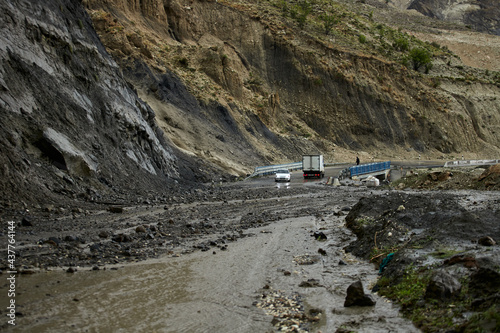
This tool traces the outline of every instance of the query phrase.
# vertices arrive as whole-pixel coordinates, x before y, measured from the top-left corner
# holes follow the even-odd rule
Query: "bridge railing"
[[[253,174],[249,177],[270,175],[276,173],[276,171],[285,169],[288,170],[295,170],[302,169],[302,162],[292,162],[294,163],[289,163],[277,165],[264,166],[260,166],[255,168]]]
[[[445,163],[444,167],[467,166],[489,165],[499,164],[500,160],[498,159],[496,159],[491,160],[465,160],[449,161]]]
[[[387,161],[383,162],[378,162],[365,164],[349,167],[350,175],[351,177],[364,174],[373,173],[390,169],[390,165],[391,163],[390,161]]]

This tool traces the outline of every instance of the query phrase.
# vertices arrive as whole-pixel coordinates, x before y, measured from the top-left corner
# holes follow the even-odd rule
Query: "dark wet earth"
[[[163,332],[332,332],[350,329],[359,332],[419,332],[411,322],[401,316],[397,306],[385,298],[373,294],[376,304],[372,306],[343,307],[347,289],[353,282],[361,281],[367,294],[378,281],[378,266],[370,262],[365,253],[373,242],[373,238],[358,237],[346,227],[346,214],[372,213],[375,219],[386,211],[395,211],[406,204],[406,215],[399,220],[417,221],[429,217],[428,204],[412,208],[413,196],[420,202],[431,195],[349,186],[332,187],[324,185],[324,181],[303,183],[275,184],[272,178],[261,179],[227,186],[215,186],[197,192],[190,198],[174,198],[166,204],[156,205],[122,206],[109,210],[82,211],[68,215],[51,213],[45,218],[31,217],[32,224],[19,222],[16,236],[19,247],[17,269],[25,274],[17,274],[16,302],[18,314],[16,327],[3,325],[2,329],[15,331],[60,332],[64,331],[115,332],[143,331]],[[440,194],[436,207],[462,207],[482,221],[490,219],[481,229],[498,238],[498,193],[468,192],[460,194]],[[490,249],[488,255],[497,261],[499,252]],[[387,242],[387,237],[379,234],[378,242]],[[9,300],[2,298],[1,308],[5,309]],[[425,230],[430,225],[421,225],[412,229]],[[395,240],[404,237],[393,230]],[[7,294],[6,283],[0,291]],[[368,202],[362,197],[379,199]],[[378,205],[377,209],[369,209],[369,205]]]

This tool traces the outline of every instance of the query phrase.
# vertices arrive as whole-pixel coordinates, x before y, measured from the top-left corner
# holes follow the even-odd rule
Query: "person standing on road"
[[[359,165],[360,164],[360,160],[358,156],[356,158],[356,165]]]

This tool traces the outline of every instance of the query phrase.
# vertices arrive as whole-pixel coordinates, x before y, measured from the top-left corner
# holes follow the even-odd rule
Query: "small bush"
[[[417,72],[420,68],[424,67],[426,71],[426,74],[432,67],[432,60],[431,56],[432,56],[430,52],[424,48],[413,48],[410,52],[410,58],[413,64],[413,69]]]
[[[396,39],[393,44],[393,46],[396,50],[403,51],[407,51],[409,48],[409,42],[406,38],[402,37],[397,39]]]

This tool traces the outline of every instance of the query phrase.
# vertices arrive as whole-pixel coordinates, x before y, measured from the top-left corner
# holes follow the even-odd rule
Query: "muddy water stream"
[[[375,295],[376,306],[344,308],[347,286],[360,279],[367,293],[376,280],[378,271],[372,264],[359,261],[341,250],[354,238],[343,224],[343,217],[333,216],[331,194],[315,196],[316,206],[313,213],[296,213],[261,227],[248,230],[249,236],[230,244],[225,252],[218,248],[177,256],[170,255],[155,259],[93,271],[89,268],[80,268],[76,273],[70,274],[61,269],[18,277],[16,294],[17,310],[24,315],[18,317],[16,327],[10,329],[15,332],[276,332],[270,309],[255,306],[271,293],[280,293],[284,298],[299,294],[305,313],[310,309],[321,309],[320,321],[302,327],[311,332],[334,332],[342,326],[361,332],[418,332],[411,323],[400,317],[397,308],[387,301]],[[309,204],[297,196],[297,201],[283,199],[265,204],[266,209],[274,210],[303,211]],[[325,241],[317,241],[310,233],[321,229],[329,238]],[[307,281],[315,282],[309,287],[298,286]],[[6,295],[6,286],[2,285],[0,293]],[[4,308],[8,305],[3,298],[0,305]],[[327,255],[318,254],[321,248]],[[304,264],[304,258],[310,261]]]

